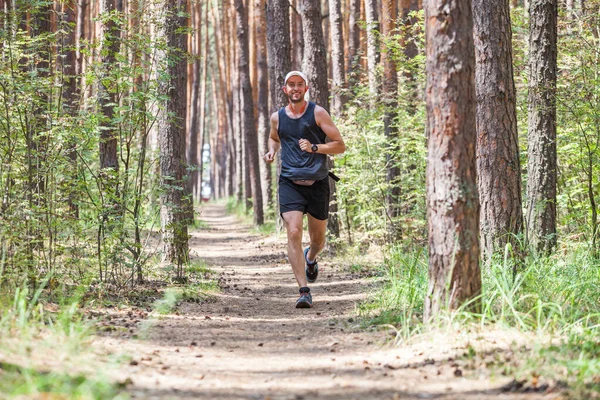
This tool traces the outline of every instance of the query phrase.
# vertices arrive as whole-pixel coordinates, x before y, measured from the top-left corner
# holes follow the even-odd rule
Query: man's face
[[[304,98],[304,96],[308,88],[303,78],[299,76],[293,76],[288,79],[286,85],[282,88],[286,94],[291,102],[294,103],[301,102]]]

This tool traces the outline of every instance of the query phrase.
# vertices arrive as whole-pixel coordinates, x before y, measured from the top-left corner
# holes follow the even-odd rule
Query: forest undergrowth
[[[428,262],[425,249],[418,248],[408,251],[398,246],[386,251],[385,261],[375,267],[384,283],[371,294],[369,300],[359,305],[358,310],[365,326],[393,327],[396,331],[395,342],[399,346],[428,338],[435,334],[452,336],[467,335],[468,349],[463,356],[473,378],[487,370],[497,374],[515,376],[514,389],[518,389],[527,384],[534,388],[542,384],[563,386],[569,398],[599,398],[600,392],[600,260],[591,256],[586,248],[565,246],[554,255],[547,257],[528,256],[517,267],[513,275],[514,260],[508,247],[504,255],[499,255],[482,267],[483,292],[475,301],[480,303],[480,312],[469,311],[469,303],[456,312],[444,314],[434,321],[423,323],[423,301],[427,293]],[[480,351],[474,344],[489,333],[511,336],[516,335],[524,339],[512,342],[510,350],[503,349]]]
[[[51,398],[103,399],[124,399],[129,398],[122,390],[130,383],[126,380],[115,382],[106,372],[129,360],[126,355],[107,353],[91,347],[95,335],[104,331],[126,331],[132,321],[139,323],[140,330],[133,336],[143,335],[146,327],[144,320],[150,315],[159,316],[173,312],[181,302],[203,302],[219,290],[216,281],[211,278],[211,271],[202,260],[194,260],[186,266],[187,283],[183,284],[169,282],[170,271],[156,265],[149,274],[155,278],[128,290],[117,290],[115,286],[65,284],[55,287],[56,282],[51,276],[41,282],[35,292],[25,287],[3,292],[0,301],[0,398],[37,398],[42,395]],[[126,312],[128,317],[126,323],[116,323],[115,318]]]

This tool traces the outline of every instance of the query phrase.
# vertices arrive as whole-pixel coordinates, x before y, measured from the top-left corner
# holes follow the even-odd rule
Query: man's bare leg
[[[315,218],[308,214],[308,229],[310,240],[310,248],[307,257],[310,261],[315,261],[317,257],[324,247],[326,239],[327,220],[320,220]]]
[[[307,281],[305,271],[305,262],[302,247],[303,223],[303,213],[300,211],[289,211],[282,214],[287,233],[288,241],[288,258],[299,287],[307,287]]]

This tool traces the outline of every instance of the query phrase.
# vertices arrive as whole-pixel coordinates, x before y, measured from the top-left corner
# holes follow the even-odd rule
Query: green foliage
[[[392,325],[398,330],[397,335],[398,339],[405,339],[413,335],[420,330],[423,311],[423,304],[427,287],[427,261],[423,249],[417,249],[411,253],[405,253],[399,245],[388,250],[383,267],[384,281],[382,288],[372,295],[369,301],[359,306],[359,312],[370,324],[383,325]]]
[[[58,32],[32,35],[15,24],[23,16],[17,13],[2,14],[8,29],[0,31],[3,44],[0,60],[0,189],[3,200],[0,212],[0,282],[9,282],[6,287],[18,287],[25,281],[33,287],[51,271],[57,279],[69,282],[89,282],[91,274],[118,287],[142,280],[149,256],[145,250],[152,231],[158,227],[158,158],[149,148],[149,135],[161,114],[160,103],[164,100],[159,79],[146,79],[158,73],[156,63],[151,62],[157,47],[164,46],[164,37],[152,38],[141,29],[156,21],[156,15],[142,9],[127,16],[116,12],[100,16],[100,21],[114,23],[121,35],[108,41],[120,40],[120,51],[110,69],[98,62],[88,66],[83,77],[69,75],[62,69],[69,47],[57,45],[55,59],[47,59],[51,54],[43,49],[63,42],[76,28],[62,20],[63,14],[57,14]],[[119,168],[99,171],[100,132],[116,132]],[[81,41],[78,51],[97,60],[106,43]],[[110,118],[98,107],[98,100],[107,100],[111,94],[119,101],[108,105],[114,117]],[[83,92],[102,82],[105,89],[96,96],[83,96]],[[66,95],[72,81],[82,79],[83,83],[71,97]],[[54,63],[58,69],[49,69],[42,62]]]
[[[513,260],[509,246],[503,257],[497,255],[483,269],[482,275],[483,281],[481,300],[482,312],[477,314],[466,311],[467,307],[454,313],[442,315],[438,320],[424,326],[422,322],[423,304],[427,289],[427,261],[425,252],[418,250],[407,252],[400,247],[393,247],[388,250],[385,263],[382,267],[384,282],[379,290],[371,295],[369,300],[359,306],[359,312],[365,324],[392,326],[397,330],[396,341],[404,341],[429,329],[451,327],[462,331],[475,330],[489,331],[497,327],[536,334],[540,338],[552,338],[538,342],[522,356],[523,361],[513,366],[504,362],[497,365],[506,374],[527,375],[533,373],[569,383],[569,391],[585,397],[594,391],[598,392],[597,380],[600,372],[600,364],[598,360],[600,327],[600,262],[587,251],[585,245],[571,248],[564,254],[547,257],[527,257],[519,266],[517,275],[513,276]]]
[[[335,171],[342,179],[337,185],[342,225],[349,243],[355,240],[360,242],[374,240],[379,243],[385,241],[387,225],[391,223],[400,227],[404,240],[422,242],[425,236],[425,172],[426,168],[425,105],[422,96],[425,81],[424,68],[424,38],[420,23],[405,28],[389,38],[385,38],[386,46],[392,54],[399,72],[399,89],[394,108],[383,101],[374,103],[369,97],[367,84],[359,84],[354,87],[353,99],[346,105],[344,117],[336,122],[346,143],[346,153],[336,158]],[[396,199],[400,212],[398,217],[390,217],[386,211],[386,197],[392,186],[399,186],[401,190],[400,198]],[[398,133],[390,137],[384,136],[384,115],[391,111],[395,113],[391,127]],[[386,181],[386,173],[393,165],[399,169],[401,175],[392,182]],[[417,55],[409,58],[404,52],[407,46],[415,47]],[[422,19],[422,13],[415,13],[415,18]]]
[[[565,34],[561,37],[558,61],[560,73],[557,90],[558,141],[557,145],[560,169],[560,181],[559,208],[563,220],[564,234],[575,240],[585,240],[593,253],[598,253],[598,218],[597,213],[600,196],[598,189],[600,181],[600,77],[598,68],[600,59],[600,40],[595,32],[584,24],[580,25],[575,20],[561,27]]]
[[[25,368],[18,365],[5,363],[0,363],[0,370],[2,373],[0,380],[0,391],[8,398],[22,398],[22,396],[52,396],[58,398],[66,397],[80,399],[95,399],[99,400],[108,399],[125,399],[130,398],[124,394],[119,394],[120,388],[114,384],[89,378],[82,375],[74,376],[63,373],[40,371],[30,368]]]
[[[0,392],[9,398],[24,396],[38,396],[43,393],[48,396],[64,396],[70,398],[95,399],[116,398],[125,400],[126,396],[119,395],[120,387],[110,383],[100,374],[94,374],[92,378],[86,377],[84,373],[74,374],[68,369],[68,365],[78,365],[77,359],[85,357],[89,352],[89,342],[90,326],[84,323],[76,301],[64,301],[56,310],[51,304],[40,301],[45,295],[43,286],[32,293],[26,287],[17,289],[12,299],[5,297],[0,298],[0,346],[3,350],[0,365]],[[62,360],[59,368],[49,366],[38,356],[57,357]]]

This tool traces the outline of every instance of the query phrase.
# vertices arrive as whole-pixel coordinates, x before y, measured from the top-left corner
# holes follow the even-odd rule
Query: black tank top
[[[326,178],[328,174],[327,155],[302,151],[299,146],[299,139],[306,139],[313,144],[323,144],[326,140],[326,135],[316,123],[314,112],[315,110],[315,103],[309,101],[306,111],[300,118],[294,119],[290,118],[283,107],[278,111],[279,123],[278,132],[282,148],[281,157],[282,166],[281,171],[281,176],[289,179],[296,180],[306,179],[313,180],[321,180]]]

